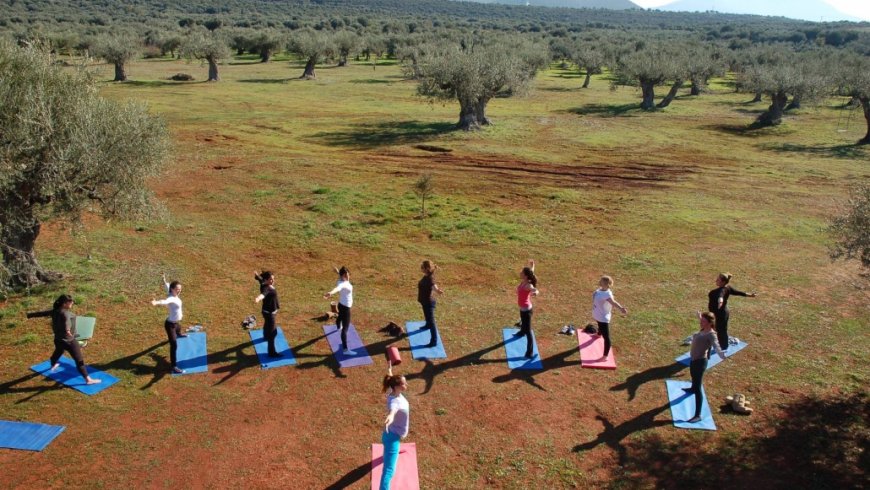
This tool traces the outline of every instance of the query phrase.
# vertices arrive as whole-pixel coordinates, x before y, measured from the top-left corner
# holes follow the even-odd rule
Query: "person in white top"
[[[388,360],[388,372],[383,381],[383,392],[389,391],[387,398],[386,409],[387,413],[382,434],[382,441],[384,449],[383,456],[383,470],[379,487],[380,490],[388,490],[397,465],[400,448],[400,441],[407,436],[409,429],[409,418],[410,406],[403,394],[407,389],[407,382],[404,376],[392,374],[392,362]]]
[[[592,295],[593,309],[593,316],[598,325],[598,334],[604,338],[604,348],[602,360],[607,359],[611,348],[611,342],[609,334],[609,326],[611,319],[612,307],[616,307],[625,315],[628,310],[616,301],[612,292],[613,280],[610,276],[605,275],[600,278],[599,287]]]
[[[170,351],[171,369],[173,373],[180,374],[185,372],[177,366],[177,338],[187,337],[181,331],[180,321],[182,320],[183,316],[182,300],[179,296],[182,289],[181,283],[177,281],[167,282],[165,274],[163,274],[163,283],[167,293],[167,298],[163,300],[151,300],[153,306],[163,305],[167,306],[168,314],[164,324],[165,329],[170,345]]]
[[[353,305],[353,286],[350,281],[350,273],[347,267],[342,266],[337,272],[339,275],[339,279],[335,288],[324,294],[324,298],[327,299],[337,293],[339,294],[338,309],[338,316],[336,324],[341,333],[341,342],[344,355],[353,355],[356,353],[349,349],[347,342],[347,332],[349,328],[351,320],[351,309]]]

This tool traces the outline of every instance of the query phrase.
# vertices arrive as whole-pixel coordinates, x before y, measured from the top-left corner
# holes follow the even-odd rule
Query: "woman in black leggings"
[[[724,353],[717,345],[715,316],[710,312],[698,313],[700,328],[692,337],[690,353],[691,358],[690,365],[690,372],[692,384],[690,388],[683,388],[684,392],[695,395],[695,409],[694,416],[686,422],[690,423],[696,423],[701,421],[702,395],[702,380],[708,364],[709,352],[714,348],[722,360],[726,360]]]
[[[262,308],[262,312],[264,320],[263,333],[263,337],[267,341],[268,349],[268,356],[275,358],[282,357],[282,354],[278,353],[275,347],[275,340],[277,336],[276,315],[279,309],[279,301],[277,292],[274,286],[275,281],[275,277],[270,271],[265,271],[254,276],[260,285],[260,293],[255,299],[255,303],[263,302]]]
[[[51,317],[55,349],[50,358],[51,364],[51,371],[56,371],[59,367],[59,361],[64,352],[68,352],[75,362],[76,366],[88,385],[98,384],[102,380],[91,378],[86,370],[81,348],[72,333],[75,317],[71,310],[74,301],[71,296],[64,294],[56,299],[51,310],[26,314],[27,318],[44,317]]]
[[[708,293],[708,311],[713,313],[715,316],[716,329],[719,345],[722,350],[727,350],[729,345],[728,325],[730,314],[727,306],[729,296],[757,297],[755,293],[746,293],[735,289],[729,285],[730,280],[732,276],[730,273],[721,273],[717,276],[716,283],[717,287]]]

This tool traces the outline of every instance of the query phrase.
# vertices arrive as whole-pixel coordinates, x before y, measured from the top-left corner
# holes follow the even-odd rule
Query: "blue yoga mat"
[[[7,421],[0,420],[0,448],[4,448],[24,450],[41,451],[61,433],[65,430],[65,426],[57,426],[35,423]]]
[[[736,345],[730,345],[729,348],[725,352],[726,358],[731,356],[748,346],[748,344],[740,340]],[[717,353],[713,350],[708,361],[708,365],[706,369],[708,370],[722,362],[722,360]],[[677,362],[684,365],[689,366],[691,361],[690,353],[688,352],[676,358]]]
[[[533,355],[531,359],[525,358],[527,343],[526,337],[515,336],[514,334],[519,332],[519,329],[513,328],[503,328],[503,338],[505,345],[508,365],[511,370],[518,369],[539,370],[543,369],[543,367],[536,343],[534,332],[532,332]]]
[[[100,379],[101,383],[93,385],[87,385],[84,379],[78,371],[73,360],[63,355],[59,361],[60,367],[54,372],[50,371],[51,366],[50,361],[45,361],[30,367],[30,369],[47,377],[90,396],[100,392],[118,382],[118,378],[90,366],[87,366],[87,373],[94,379]]]
[[[190,332],[186,337],[178,339],[177,358],[177,366],[185,371],[185,374],[208,372],[207,357],[207,345],[205,332]]]
[[[278,327],[275,342],[275,349],[284,356],[280,358],[272,358],[268,356],[268,345],[264,338],[262,329],[249,330],[250,336],[262,368],[266,369],[289,365],[296,365],[296,360],[284,336],[282,329]]]
[[[425,330],[421,328],[425,325],[425,321],[407,321],[405,326],[411,349],[413,359],[440,359],[447,358],[446,352],[442,340],[442,336],[440,330],[438,333],[436,346],[432,347],[428,346],[431,336],[430,330]]]
[[[697,423],[687,423],[685,421],[693,417],[695,408],[694,394],[685,393],[682,389],[691,387],[691,382],[679,380],[666,380],[669,402],[674,425],[679,428],[716,431],[716,426],[713,419],[711,410],[707,402],[705,393],[702,386],[701,393],[703,398],[701,410],[701,421]]]

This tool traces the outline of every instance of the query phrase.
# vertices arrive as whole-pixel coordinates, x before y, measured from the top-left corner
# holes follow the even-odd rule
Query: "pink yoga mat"
[[[391,490],[420,490],[417,465],[416,448],[415,443],[401,443],[400,450],[396,469],[390,485]],[[372,444],[372,474],[371,486],[372,490],[378,490],[380,486],[380,482],[383,469],[383,444]]]
[[[598,335],[591,335],[579,330],[578,331],[578,337],[582,367],[586,368],[609,369],[616,369],[616,364],[614,351],[612,347],[608,356],[605,360],[600,360],[603,354],[604,346],[604,338]]]

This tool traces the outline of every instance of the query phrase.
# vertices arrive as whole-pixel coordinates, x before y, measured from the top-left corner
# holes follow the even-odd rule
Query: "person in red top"
[[[520,330],[515,336],[526,336],[527,342],[527,347],[525,357],[529,359],[533,357],[533,342],[531,330],[531,321],[533,306],[531,299],[532,296],[537,296],[539,292],[537,288],[538,281],[534,271],[535,267],[535,261],[530,259],[526,267],[521,270],[520,275],[521,282],[517,287],[517,302],[520,309]]]

